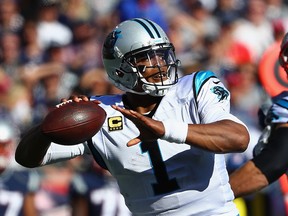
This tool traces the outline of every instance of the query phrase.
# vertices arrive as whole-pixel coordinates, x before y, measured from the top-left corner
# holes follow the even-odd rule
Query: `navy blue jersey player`
[[[108,171],[102,168],[94,161],[92,161],[87,169],[75,173],[75,174],[71,181],[69,197],[70,197],[71,203],[72,212],[73,216],[111,216],[130,216],[132,215],[125,204],[124,199],[120,192],[116,181],[111,175]]]
[[[13,163],[13,157],[17,138],[17,134],[11,124],[1,119],[0,124],[0,215],[27,216],[36,216],[37,214],[34,199],[36,191],[39,185],[39,179],[37,174],[30,170],[25,169],[16,165],[16,163]]]
[[[282,175],[286,173],[288,169],[288,95],[288,91],[284,91],[272,98],[271,104],[270,108],[263,112],[265,114],[264,123],[265,128],[259,140],[258,144],[254,147],[255,157],[249,161],[243,166],[230,175],[230,183],[236,197],[247,195],[260,190],[279,179]],[[286,72],[288,80],[288,34],[287,32],[282,41],[279,57],[279,62]]]

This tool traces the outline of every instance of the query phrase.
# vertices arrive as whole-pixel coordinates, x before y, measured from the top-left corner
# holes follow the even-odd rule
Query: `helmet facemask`
[[[159,44],[157,45],[151,46],[135,50],[128,53],[124,56],[122,65],[129,65],[131,68],[130,72],[136,77],[136,81],[132,89],[133,93],[140,94],[148,94],[152,96],[164,96],[167,92],[169,88],[177,83],[178,79],[177,68],[179,64],[179,60],[176,60],[173,46],[170,44]],[[154,70],[156,73],[146,76],[147,70]],[[129,73],[126,69],[123,73]]]

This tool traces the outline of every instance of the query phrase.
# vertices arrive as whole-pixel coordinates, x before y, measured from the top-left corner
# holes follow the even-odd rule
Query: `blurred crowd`
[[[251,135],[251,144],[244,154],[227,155],[228,168],[232,171],[252,156],[252,150],[258,139],[261,129],[258,124],[257,112],[259,108],[270,96],[266,91],[258,76],[259,66],[263,55],[274,44],[279,42],[288,30],[288,0],[104,0],[0,0],[0,123],[13,125],[12,138],[15,146],[23,133],[32,126],[39,123],[54,106],[60,102],[61,98],[67,98],[73,94],[97,95],[121,93],[108,80],[102,64],[101,49],[104,38],[118,22],[135,17],[143,17],[155,21],[166,31],[175,47],[177,56],[181,61],[180,76],[199,70],[212,70],[221,79],[231,92],[231,111],[248,125]],[[88,185],[84,184],[79,175],[87,172],[91,173],[91,159],[81,158],[74,161],[52,165],[37,169],[37,175],[34,175],[34,186],[31,190],[34,195],[36,209],[39,215],[67,215],[76,214],[71,197],[87,196]],[[108,185],[115,189],[113,181],[102,169],[92,169],[97,176],[92,178],[102,179],[95,190],[102,185]],[[4,188],[3,172],[0,176],[0,192]],[[129,215],[126,210],[120,211],[115,203],[118,215]],[[17,168],[15,163],[11,169],[23,171],[25,168]],[[111,213],[99,213],[93,215],[117,215]],[[94,201],[100,203],[100,199],[94,194]],[[4,132],[0,131],[0,144]],[[0,194],[0,207],[4,203]],[[78,215],[86,215],[82,212],[78,210]],[[120,193],[114,189],[115,194]]]

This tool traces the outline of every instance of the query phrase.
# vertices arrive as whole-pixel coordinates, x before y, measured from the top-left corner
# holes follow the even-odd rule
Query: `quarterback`
[[[92,155],[99,165],[110,171],[117,181],[126,204],[133,215],[152,215],[237,216],[239,212],[233,202],[234,196],[230,186],[223,153],[230,152],[243,152],[247,147],[249,140],[249,135],[246,126],[238,119],[230,113],[230,93],[212,71],[198,71],[178,79],[177,69],[180,61],[175,58],[174,48],[164,31],[155,23],[146,19],[137,18],[121,22],[107,37],[103,46],[103,62],[109,78],[114,85],[126,93],[118,95],[92,96],[88,99],[101,102],[100,106],[106,110],[107,118],[100,131],[85,143],[71,146],[66,146],[53,143],[43,135],[38,125],[24,136],[17,148],[16,158],[19,163],[27,167],[35,167],[73,158],[87,153]],[[71,100],[76,102],[80,99],[75,96]],[[86,96],[81,96],[81,100],[88,100]]]

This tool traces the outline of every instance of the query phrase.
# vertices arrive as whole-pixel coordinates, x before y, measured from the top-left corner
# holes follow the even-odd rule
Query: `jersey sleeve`
[[[91,153],[87,145],[83,143],[84,144],[73,145],[67,146],[54,143],[51,143],[50,147],[48,148],[47,152],[44,157],[42,162],[41,165],[45,165],[74,158],[78,156],[82,155],[86,153]]]
[[[201,123],[209,123],[221,120],[227,119],[235,121],[239,123],[243,124],[241,121],[230,113],[230,93],[228,89],[224,85],[221,80],[217,78],[213,72],[209,71],[200,71],[195,75],[194,82],[194,89],[196,101],[198,108],[198,112],[200,116]]]

